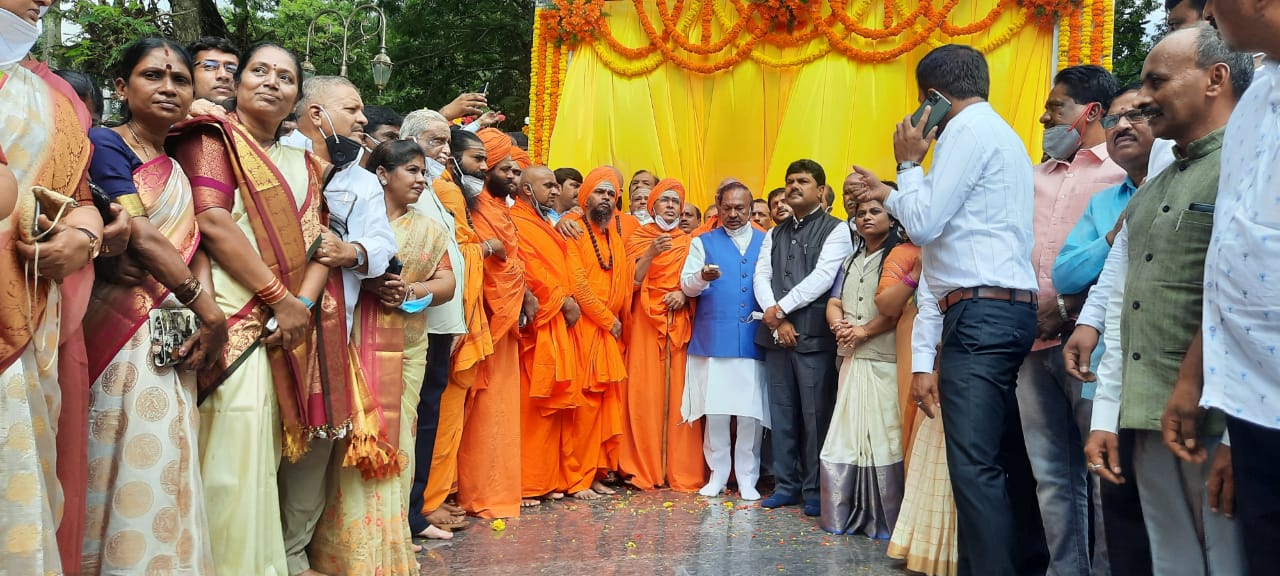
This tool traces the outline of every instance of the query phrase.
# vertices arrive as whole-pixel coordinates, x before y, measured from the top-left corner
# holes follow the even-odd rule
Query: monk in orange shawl
[[[682,424],[680,410],[684,388],[686,349],[692,330],[692,315],[689,304],[680,287],[680,274],[690,246],[690,237],[678,228],[685,192],[679,181],[667,178],[659,182],[649,196],[648,207],[654,221],[638,229],[626,241],[627,256],[636,261],[635,280],[639,285],[633,301],[627,362],[629,378],[626,388],[625,430],[621,453],[621,466],[624,473],[633,475],[630,481],[636,488],[649,489],[666,483],[675,491],[694,492],[706,483],[701,422]]]
[[[521,332],[521,471],[524,506],[537,505],[541,497],[568,490],[568,464],[573,448],[567,425],[581,400],[581,391],[576,378],[577,362],[576,346],[568,327],[580,321],[584,309],[574,298],[574,270],[580,267],[571,264],[565,238],[552,227],[543,212],[557,199],[560,189],[553,173],[544,166],[529,166],[522,174],[517,201],[511,209],[512,218],[520,232],[527,287],[537,300],[537,309]]]
[[[462,436],[466,397],[476,378],[479,362],[493,353],[493,344],[483,303],[484,252],[478,236],[470,223],[466,200],[451,171],[447,170],[432,183],[432,191],[454,222],[455,236],[462,259],[453,265],[463,267],[463,283],[460,293],[467,333],[454,338],[448,382],[440,399],[436,433],[429,468],[423,471],[427,479],[421,497],[421,508],[416,512],[410,511],[410,527],[416,533],[426,532],[433,537],[442,537],[438,532],[432,534],[422,522],[443,530],[459,529],[466,526],[465,511],[460,507],[445,502],[456,485],[458,474],[458,451]],[[460,137],[452,138],[448,122],[441,118],[427,122],[419,138],[425,152],[446,166],[454,164],[449,152],[456,158],[463,158],[470,148]],[[484,163],[473,165],[464,159],[458,166],[483,174]],[[482,155],[484,146],[476,137],[474,145]],[[443,138],[445,145],[435,144],[434,138]],[[411,504],[417,504],[417,494],[413,494]]]
[[[619,450],[623,431],[621,390],[627,375],[621,341],[624,316],[630,306],[634,282],[634,262],[628,257],[625,249],[623,215],[616,213],[616,198],[621,189],[621,178],[612,168],[602,167],[589,172],[579,192],[578,203],[583,215],[571,214],[564,217],[577,219],[584,229],[583,233],[568,241],[569,256],[576,264],[592,297],[604,302],[604,314],[592,314],[588,306],[583,306],[583,319],[571,327],[578,344],[578,374],[582,389],[582,400],[574,413],[571,426],[575,469],[570,473],[570,493],[586,500],[616,492],[599,481],[600,476],[619,469]],[[579,296],[580,303],[588,301],[587,297]]]
[[[484,129],[478,133],[485,147],[488,167],[485,186],[471,211],[472,223],[479,238],[484,259],[483,295],[493,346],[493,354],[481,362],[467,401],[462,438],[458,453],[458,504],[469,513],[483,518],[518,517],[521,498],[520,449],[520,387],[519,326],[526,301],[525,271],[517,241],[517,233],[506,200],[515,190],[514,163],[510,158],[513,144],[509,136],[495,129]]]

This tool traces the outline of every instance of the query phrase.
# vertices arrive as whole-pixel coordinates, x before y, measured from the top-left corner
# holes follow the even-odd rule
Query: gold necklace
[[[128,121],[126,126],[133,137],[137,145],[142,148],[142,152],[147,156],[142,160],[145,162],[150,160],[152,156],[149,145],[148,146],[142,141],[133,127],[132,121]]]

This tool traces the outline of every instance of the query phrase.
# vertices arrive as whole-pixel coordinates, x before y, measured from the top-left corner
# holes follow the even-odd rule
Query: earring
[[[389,182],[385,179],[380,178],[379,180],[381,185],[386,186],[388,183]]]

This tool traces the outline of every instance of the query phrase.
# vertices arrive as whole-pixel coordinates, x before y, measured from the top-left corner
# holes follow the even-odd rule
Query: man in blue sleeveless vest
[[[770,231],[762,246],[754,284],[756,298],[764,312],[763,324],[757,331],[755,342],[766,349],[766,367],[772,429],[773,469],[777,482],[775,492],[760,504],[767,509],[798,504],[803,497],[805,514],[818,517],[821,513],[818,480],[819,452],[831,419],[835,401],[835,338],[825,320],[826,301],[841,263],[853,251],[850,230],[843,222],[820,208],[826,181],[822,166],[808,159],[793,162],[786,171],[786,201],[794,215]]]
[[[715,205],[722,225],[693,239],[681,273],[681,290],[691,298],[697,298],[692,337],[688,347],[685,387],[681,413],[686,422],[706,416],[704,454],[712,472],[711,479],[699,492],[705,496],[716,496],[724,490],[732,467],[735,471],[739,491],[743,500],[757,500],[760,496],[756,489],[763,429],[769,424],[763,353],[753,340],[761,322],[752,314],[760,312],[752,284],[765,233],[750,225],[753,195],[741,181],[728,179],[717,188]],[[730,420],[737,417],[737,437],[732,458],[730,452]]]

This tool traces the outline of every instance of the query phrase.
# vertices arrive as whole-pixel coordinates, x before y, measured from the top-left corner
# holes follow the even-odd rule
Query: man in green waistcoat
[[[1142,73],[1142,87],[1135,105],[1146,111],[1152,135],[1175,141],[1175,164],[1143,184],[1127,206],[1125,224],[1115,241],[1110,265],[1119,264],[1126,277],[1121,298],[1117,291],[1110,302],[1121,307],[1119,379],[1104,365],[1099,371],[1099,388],[1094,404],[1091,436],[1085,453],[1091,470],[1112,481],[1124,481],[1114,453],[1116,431],[1121,428],[1135,430],[1133,461],[1156,574],[1202,575],[1243,574],[1239,534],[1232,519],[1209,510],[1204,489],[1211,465],[1184,463],[1164,447],[1159,423],[1181,363],[1200,324],[1204,262],[1213,223],[1223,131],[1230,114],[1253,76],[1250,56],[1229,51],[1212,28],[1201,26],[1174,32],[1159,43],[1146,58]],[[1205,420],[1200,430],[1200,440],[1210,452],[1219,443],[1224,425],[1220,413]]]

